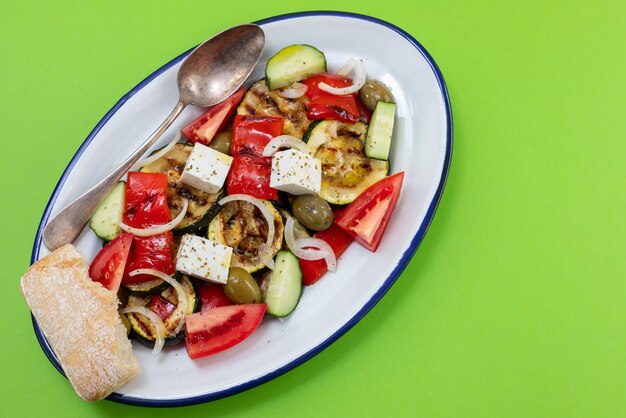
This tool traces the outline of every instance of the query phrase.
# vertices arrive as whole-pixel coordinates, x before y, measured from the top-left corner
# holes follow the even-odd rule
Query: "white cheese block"
[[[270,186],[276,189],[295,195],[318,193],[321,187],[321,161],[307,153],[292,149],[283,151],[279,151],[275,153],[272,159],[272,167],[270,181]]]
[[[181,240],[177,255],[176,270],[188,275],[201,279],[217,283],[225,284],[228,279],[228,275],[232,254],[232,248],[221,244],[198,236],[187,234]]]
[[[232,162],[233,158],[229,156],[199,143],[196,143],[188,158],[180,179],[181,182],[198,189],[207,193],[217,193],[223,186]]]

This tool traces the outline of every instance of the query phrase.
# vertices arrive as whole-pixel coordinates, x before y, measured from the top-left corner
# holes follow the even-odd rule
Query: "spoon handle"
[[[131,168],[135,163],[162,135],[187,105],[180,100],[175,107],[164,121],[136,151],[132,154],[117,168],[106,177],[56,214],[47,224],[43,232],[43,241],[47,248],[52,251],[67,243],[71,243],[77,238],[99,204],[115,185]]]

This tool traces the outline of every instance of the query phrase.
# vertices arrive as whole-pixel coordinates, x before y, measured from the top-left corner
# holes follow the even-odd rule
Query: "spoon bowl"
[[[236,91],[248,77],[258,62],[264,47],[265,39],[263,31],[256,25],[251,24],[238,26],[227,30],[202,43],[184,60],[178,72],[177,80],[182,102],[203,107],[212,106],[224,100]]]
[[[234,93],[245,81],[251,73],[260,59],[265,43],[264,31],[258,26],[253,24],[245,24],[228,29],[214,36],[194,49],[182,63],[178,73],[177,80],[180,96],[178,103],[163,122],[138,149],[133,152],[124,162],[106,177],[59,212],[49,221],[43,232],[43,241],[47,248],[52,251],[75,240],[79,235],[99,204],[113,187],[150,148],[162,135],[188,104],[204,107],[216,105]]]

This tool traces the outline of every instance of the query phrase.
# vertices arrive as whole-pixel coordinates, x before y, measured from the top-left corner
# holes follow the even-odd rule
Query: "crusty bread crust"
[[[141,372],[125,330],[117,312],[118,302],[115,294],[89,278],[87,265],[85,259],[72,245],[68,244],[58,249],[35,263],[21,279],[21,290],[42,332],[50,344],[71,384],[78,395],[85,400],[94,401],[104,398]]]

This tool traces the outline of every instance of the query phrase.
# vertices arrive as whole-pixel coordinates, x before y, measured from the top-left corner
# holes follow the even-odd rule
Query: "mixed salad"
[[[266,316],[287,317],[298,305],[304,286],[313,285],[329,271],[334,272],[339,258],[353,240],[375,253],[400,194],[404,172],[389,175],[389,156],[396,110],[391,91],[379,81],[367,79],[363,62],[351,58],[337,73],[329,74],[324,53],[309,45],[298,44],[285,47],[268,60],[264,79],[240,90],[190,123],[166,146],[137,164],[103,201],[90,220],[90,228],[107,243],[90,264],[90,277],[118,294],[121,304],[120,313],[130,336],[154,347],[153,353],[158,353],[165,344],[185,343],[190,358],[195,359],[225,350],[250,336]]]

